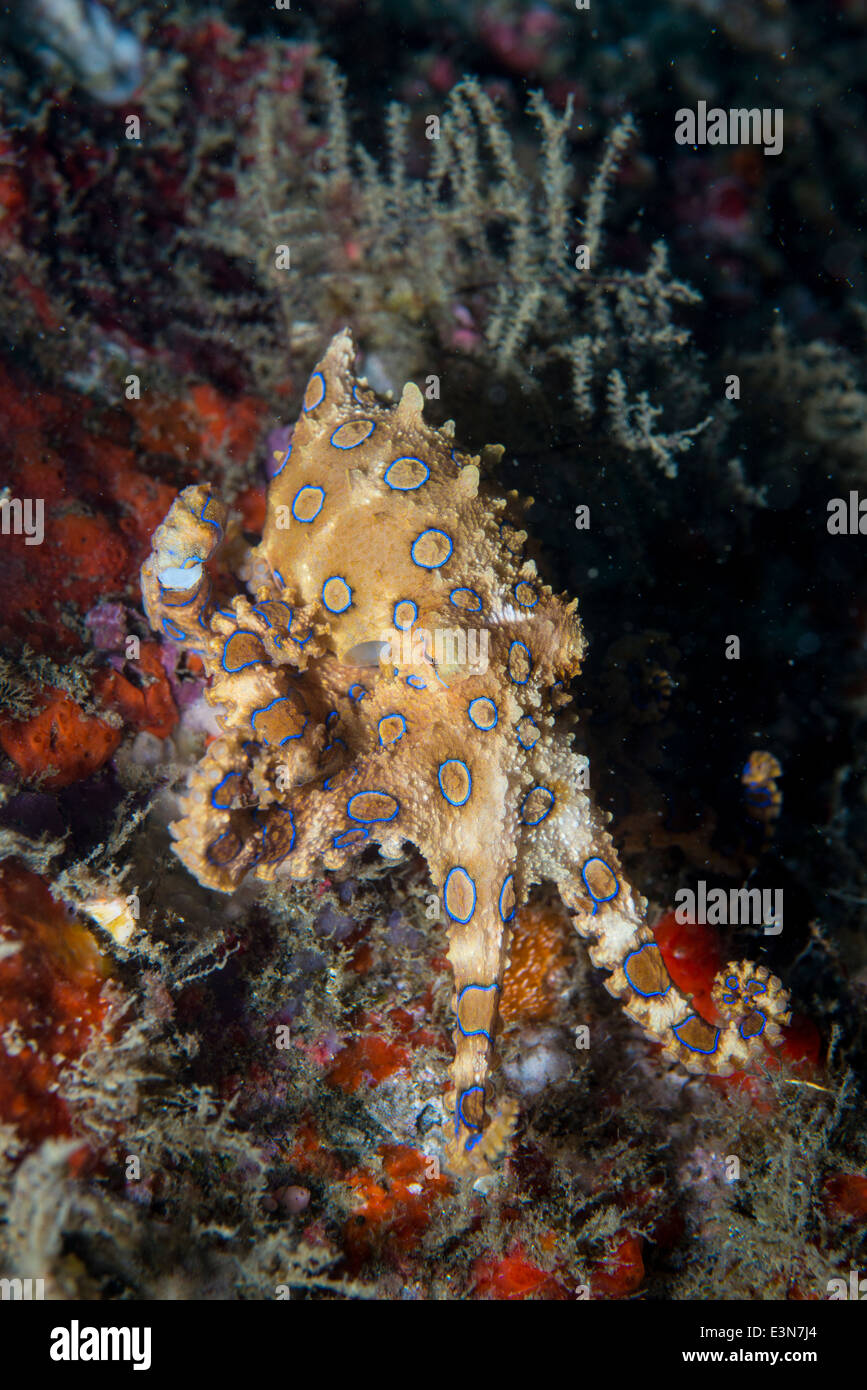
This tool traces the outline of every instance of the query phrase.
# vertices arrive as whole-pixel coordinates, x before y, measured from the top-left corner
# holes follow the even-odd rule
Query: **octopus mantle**
[[[435,431],[422,420],[422,394],[410,383],[393,406],[353,377],[354,342],[345,330],[334,338],[306,387],[301,418],[271,483],[263,539],[240,566],[249,593],[216,607],[206,566],[223,540],[227,510],[205,485],[186,488],[157,532],[141,576],[146,609],[152,627],[203,656],[222,733],[191,775],[180,818],[172,827],[175,852],[203,885],[231,893],[249,872],[264,880],[299,879],[342,868],[369,844],[396,858],[410,841],[424,854],[447,920],[455,988],[454,1122],[447,1156],[453,1169],[482,1173],[508,1140],[515,1108],[506,1100],[489,1117],[492,1055],[512,922],[533,884],[554,881],[609,990],[666,1052],[692,1071],[730,1072],[779,1035],[788,1000],[774,976],[748,962],[731,963],[716,981],[714,996],[724,1026],[704,1021],[671,980],[644,917],[645,904],[625,881],[615,850],[587,790],[589,770],[555,712],[570,701],[564,689],[580,667],[585,644],[576,606],[545,587],[523,549],[516,494],[500,500],[480,480],[480,464],[498,460],[499,447],[473,458],[456,449],[452,424]]]

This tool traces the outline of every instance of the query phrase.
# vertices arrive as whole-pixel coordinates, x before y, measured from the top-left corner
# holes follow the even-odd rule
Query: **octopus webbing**
[[[297,880],[344,868],[368,845],[399,859],[409,841],[424,855],[447,922],[454,992],[453,1112],[446,1160],[454,1171],[482,1174],[507,1145],[517,1107],[506,1098],[495,1104],[491,1081],[499,1001],[514,919],[534,885],[552,880],[612,994],[667,1054],[691,1072],[728,1074],[780,1039],[788,1001],[779,981],[761,966],[732,961],[717,977],[712,995],[721,1025],[704,1020],[671,979],[645,917],[646,903],[627,883],[602,814],[590,800],[587,758],[576,753],[562,712],[586,645],[575,601],[554,594],[525,556],[517,494],[499,499],[482,478],[503,452],[495,445],[473,457],[457,448],[452,422],[436,430],[423,420],[421,391],[410,382],[396,403],[384,401],[353,375],[354,343],[346,329],[334,338],[309,380],[290,448],[276,460],[262,541],[246,553],[239,571],[249,590],[220,607],[213,598],[207,566],[224,539],[228,510],[204,484],[185,488],[157,532],[141,576],[146,612],[154,630],[202,655],[211,682],[207,693],[222,731],[193,770],[172,832],[175,852],[203,885],[230,894],[249,873],[264,881]]]

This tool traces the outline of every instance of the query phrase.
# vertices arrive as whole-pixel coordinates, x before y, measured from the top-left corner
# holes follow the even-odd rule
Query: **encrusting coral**
[[[712,989],[722,1027],[703,1020],[671,980],[644,916],[644,902],[626,883],[612,842],[587,792],[589,766],[554,715],[570,701],[564,689],[580,667],[585,645],[575,599],[567,603],[543,584],[525,550],[515,494],[500,500],[482,483],[481,472],[500,456],[499,446],[472,457],[457,450],[451,423],[436,431],[423,422],[421,392],[410,382],[396,405],[384,403],[353,372],[353,340],[346,330],[336,336],[308,382],[301,418],[271,483],[263,542],[244,557],[241,571],[251,593],[217,606],[206,567],[224,540],[227,510],[203,484],[185,489],[158,531],[141,575],[146,611],[154,629],[201,654],[212,680],[208,695],[223,730],[192,775],[174,832],[176,853],[203,884],[231,893],[250,871],[263,880],[310,878],[320,867],[337,871],[370,844],[396,859],[409,840],[423,852],[447,917],[455,987],[454,1132],[447,1159],[456,1171],[483,1172],[508,1139],[515,1107],[506,1100],[488,1120],[489,1076],[512,921],[533,884],[554,880],[594,963],[610,972],[606,986],[664,1050],[692,1071],[725,1074],[749,1061],[758,1046],[779,1041],[788,996],[764,967],[730,962]]]

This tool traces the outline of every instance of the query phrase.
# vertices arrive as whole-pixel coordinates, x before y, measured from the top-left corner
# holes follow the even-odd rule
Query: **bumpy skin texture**
[[[499,990],[508,960],[510,924],[533,884],[553,879],[612,994],[664,1049],[691,1071],[725,1074],[746,1064],[786,1019],[787,995],[764,968],[732,962],[719,977],[713,998],[726,1023],[719,1029],[701,1019],[671,980],[643,915],[645,903],[626,883],[604,821],[587,794],[588,770],[556,712],[570,701],[564,689],[580,667],[585,643],[575,604],[554,595],[523,556],[515,494],[499,500],[480,482],[480,460],[456,451],[451,425],[437,431],[423,423],[421,393],[409,383],[397,405],[385,404],[353,376],[354,345],[348,330],[336,335],[309,381],[292,445],[271,483],[264,537],[241,567],[250,592],[221,609],[213,605],[206,565],[222,541],[227,511],[204,485],[186,488],[157,532],[141,577],[147,614],[156,631],[203,654],[222,731],[193,774],[174,833],[176,853],[204,885],[230,893],[250,871],[261,879],[302,878],[343,867],[368,844],[395,858],[409,840],[424,854],[447,916],[455,991],[454,1125],[447,1159],[454,1170],[481,1173],[508,1142],[515,1107],[506,1100],[488,1117]],[[380,645],[403,631],[402,648]]]

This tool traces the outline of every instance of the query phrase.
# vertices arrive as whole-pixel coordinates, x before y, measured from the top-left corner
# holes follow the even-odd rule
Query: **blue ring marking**
[[[291,506],[291,513],[294,519],[302,524],[308,524],[313,522],[321,512],[325,498],[325,493],[324,489],[317,485],[303,485],[298,491],[293,499]],[[320,494],[319,501],[319,505],[313,515],[306,517],[302,517],[298,516],[295,509],[299,498],[303,492],[316,492]]]
[[[255,722],[256,718],[267,712],[277,704],[283,702],[291,702],[291,696],[278,696],[267,705],[254,710],[251,715],[251,726],[256,734]],[[275,745],[268,742],[267,737],[264,738],[264,747],[281,747],[290,741],[301,738],[309,718],[306,713],[301,730],[296,734],[288,734]]]
[[[629,973],[628,964],[633,958],[638,956],[645,950],[650,948],[659,949],[655,942],[646,942],[641,946],[628,953],[621,965],[629,985],[637,995],[644,998],[663,997],[672,986],[672,980],[665,988],[648,992],[642,991],[633,981]]]
[[[333,614],[338,615],[348,610],[353,601],[351,588],[343,576],[337,575],[331,575],[324,582],[322,588],[322,602],[327,611]],[[328,583],[335,579],[340,580],[345,586],[349,595],[347,601],[342,608],[331,608],[325,598],[325,589]]]
[[[177,590],[166,589],[159,580],[160,595],[159,599],[161,606],[169,608],[184,608],[192,604],[199,598],[200,590],[198,586],[194,589],[189,598],[180,603],[172,603],[167,601],[164,596],[166,593],[177,592]]]
[[[765,1029],[767,1022],[767,1016],[760,1010],[753,1011],[758,1014],[761,1020],[761,1027],[755,1032],[745,1035],[743,1029],[746,1019],[742,1019],[738,1027],[739,1036],[746,1042],[750,1042],[753,1038],[761,1037]]]
[[[357,383],[353,385],[352,392],[352,399],[357,403],[361,405],[365,404],[362,398],[359,394],[359,389]]]
[[[430,476],[430,469],[424,460],[411,456],[403,456],[393,460],[384,474],[384,482],[393,490],[404,492],[418,489],[426,483]],[[420,464],[425,471],[425,475],[419,482],[401,486],[390,481],[389,475],[396,465],[404,462],[414,462]]]
[[[221,666],[225,673],[232,674],[237,673],[248,667],[259,664],[258,660],[251,660],[243,663],[239,666],[231,668],[227,666],[225,657],[226,653],[226,649],[230,642],[238,635],[248,635],[252,637],[261,645],[261,639],[258,634],[246,629],[237,629],[226,638],[221,655]]]
[[[523,586],[529,588],[533,587],[528,581],[522,580],[518,580],[514,586],[513,591],[516,601],[523,607],[530,609],[534,608],[537,604],[539,600],[539,595],[535,592],[532,602],[528,602],[522,599],[518,596],[518,589]]]
[[[465,1089],[460,1095],[456,1107],[455,1131],[458,1135],[461,1122],[468,1129],[479,1129],[479,1134],[469,1136],[465,1144],[465,1151],[469,1152],[482,1138],[481,1126],[477,1126],[466,1120],[463,1114],[463,1104],[466,1097],[475,1092],[480,1091],[484,1094],[484,1087],[480,1085],[475,1085]]]
[[[305,403],[303,403],[303,409],[306,414],[315,409],[324,401],[326,394],[326,385],[324,377],[321,372],[315,372],[311,377],[305,392]],[[318,379],[322,390],[319,399],[309,406],[306,403],[306,397],[312,383]]]
[[[284,600],[263,600],[252,605],[252,611],[258,614],[267,625],[269,629],[273,629],[274,625],[265,611],[263,611],[265,603],[283,606],[289,614],[287,629],[290,628],[293,616],[293,610]]]
[[[273,573],[282,588],[285,588],[285,582],[282,575],[280,571],[274,568]]]
[[[596,915],[600,904],[613,900],[619,892],[620,888],[619,880],[613,870],[601,856],[591,856],[585,862],[581,870],[581,876],[588,893],[594,903],[594,907],[592,915]],[[616,885],[614,892],[607,897],[603,898],[596,898],[589,885],[586,878],[586,869],[589,863],[598,861],[601,862],[612,875],[615,879]]]
[[[490,731],[497,725],[499,716],[498,708],[493,700],[488,697],[477,697],[470,701],[468,708],[468,713],[471,723],[481,731]],[[474,712],[474,705],[491,706],[493,711],[493,720],[489,723],[478,722],[479,718],[484,718],[478,712]]]
[[[541,824],[551,812],[555,804],[555,797],[553,793],[550,789],[542,785],[536,785],[528,790],[522,801],[519,813],[523,824],[529,826],[535,826]],[[542,791],[548,794],[551,799],[550,803],[544,811],[534,820],[528,820],[524,818],[524,808],[528,799],[535,791]]]
[[[267,833],[268,827],[259,822],[258,809],[253,811],[253,816],[257,824],[261,825],[263,843],[258,859],[266,864],[280,863],[293,850],[296,838],[296,830],[293,817],[289,808],[279,806],[275,808],[279,813],[288,815],[291,829],[291,838],[288,848],[269,859],[264,858],[267,846]]]
[[[339,738],[336,738],[323,748],[323,756],[335,749],[338,745],[346,749],[345,741]]]
[[[503,909],[503,900],[509,886],[514,884],[514,874],[509,874],[504,880],[500,892],[498,900],[498,909],[503,923],[508,923],[514,918],[517,908],[517,901],[514,902],[511,910],[508,915],[505,915]]]
[[[751,805],[757,807],[764,807],[772,804],[774,794],[766,787],[747,787],[745,791],[745,799]]]
[[[186,635],[182,629],[168,617],[164,616],[162,620],[163,632],[173,640],[178,641],[182,641],[186,640]],[[173,627],[176,631],[170,631]]]
[[[399,741],[403,736],[406,731],[406,720],[404,716],[398,712],[394,712],[384,716],[378,721],[377,729],[379,740],[381,746],[389,746]],[[397,719],[401,721],[401,730],[395,737],[385,741],[382,736],[381,725],[388,719]]]
[[[454,545],[451,537],[444,531],[439,528],[431,527],[420,533],[413,542],[411,548],[411,557],[414,563],[420,567],[430,570],[439,568],[450,559],[454,551]],[[449,543],[449,552],[443,559],[432,564],[425,563],[416,559],[415,554],[416,546],[427,537],[432,535],[443,536]]]
[[[369,834],[368,829],[364,826],[360,826],[351,827],[333,836],[332,842],[333,848],[344,848],[355,842],[360,842],[367,838]]]
[[[218,608],[215,611],[221,615],[234,622],[236,618],[234,611],[230,609]]]
[[[484,1036],[490,1044],[493,1040],[490,1035],[485,1029],[467,1030],[463,1027],[460,1016],[460,1008],[463,997],[470,990],[478,990],[486,993],[492,990],[500,991],[500,985],[496,982],[486,985],[470,983],[462,988],[456,1002],[456,1018],[457,1026],[462,1035],[468,1038],[478,1036]]]
[[[481,612],[483,605],[481,597],[475,590],[466,586],[460,586],[451,591],[449,598],[453,606],[464,612]],[[475,601],[475,606],[468,604],[460,604],[456,602],[455,597],[458,594],[470,594]]]
[[[335,709],[330,711],[325,720],[325,725],[326,729],[330,727],[330,725],[333,721],[338,720],[340,716],[338,711]]]
[[[213,788],[211,794],[211,804],[214,809],[221,810],[227,810],[231,809],[231,798],[226,804],[219,802],[216,798],[217,794],[227,781],[236,777],[240,779],[240,774],[236,771],[229,771]]]
[[[292,449],[292,444],[290,443],[287,449],[285,456],[279,466],[271,476],[271,481],[279,477],[291,457]]]
[[[426,683],[422,682],[420,678],[413,674],[406,678],[406,684],[415,690],[426,690]]]
[[[356,700],[360,702],[368,692],[364,686],[357,682],[348,688],[347,694],[351,700]]]
[[[368,826],[375,823],[389,823],[396,818],[400,810],[400,803],[392,794],[375,788],[370,788],[355,793],[347,802],[346,811],[350,819],[358,821],[362,824]],[[382,815],[363,817],[355,815],[351,809],[352,803],[360,796],[370,795],[371,794],[384,796],[395,802],[395,807],[391,815]]]
[[[300,647],[305,646],[311,639],[313,635],[313,628],[311,627],[306,635],[303,639],[293,634],[291,630],[291,626],[294,619],[294,614],[289,625],[289,637]]]
[[[393,623],[398,630],[405,631],[411,628],[418,616],[418,608],[415,602],[410,599],[401,599],[396,602],[393,609]],[[413,615],[409,622],[402,624],[398,621],[397,614],[397,609],[405,604],[410,604],[413,610]]]
[[[224,867],[234,859],[240,851],[242,847],[242,842],[240,836],[233,829],[226,829],[206,850],[206,857],[210,863],[219,868]],[[232,855],[225,861],[214,860],[212,857],[212,852],[226,836],[234,837],[237,847]]]
[[[466,804],[472,793],[472,775],[469,768],[465,762],[458,758],[452,758],[444,761],[438,768],[437,775],[440,791],[444,799],[451,805],[455,807],[460,807]],[[460,766],[466,772],[468,785],[466,794],[461,801],[452,800],[443,786],[443,770],[452,765]]]
[[[220,523],[205,516],[205,512],[208,505],[214,500],[209,494],[203,503],[198,519],[210,525],[214,526],[218,533],[222,533],[222,527]]]
[[[516,728],[516,734],[520,745],[526,751],[531,750],[534,746],[540,735],[541,731],[532,716],[526,715],[520,719]],[[537,734],[531,741],[525,742],[522,736],[521,726],[529,723]]]
[[[705,1022],[698,1014],[694,1013],[689,1015],[678,1023],[672,1025],[672,1031],[680,1043],[691,1051],[703,1055],[713,1055],[717,1050],[721,1030],[718,1027],[715,1031],[716,1036],[712,1047],[708,1048],[699,1048],[687,1042],[680,1037],[679,1030],[698,1017],[700,1022]]]
[[[343,450],[350,450],[358,447],[368,439],[375,429],[375,422],[363,420],[361,421],[346,421],[334,430],[330,438],[330,442],[333,447]],[[368,432],[352,444],[342,444],[337,442],[335,436],[352,424],[365,424],[369,425]]]
[[[445,910],[450,919],[462,925],[466,925],[472,919],[477,903],[477,895],[476,886],[472,878],[463,866],[454,866],[447,875],[443,891],[443,902]],[[463,873],[472,888],[473,897],[472,906],[467,917],[461,918],[451,912],[447,902],[449,884],[453,875],[458,872]]]
[[[527,683],[532,673],[533,665],[533,659],[528,647],[522,642],[516,639],[510,645],[507,663],[507,667],[510,679],[517,685],[522,685]],[[512,652],[516,647],[521,648],[526,654],[528,661],[528,671],[526,676],[521,681],[511,674],[511,664]]]
[[[210,627],[209,623],[205,621],[205,608],[203,606],[198,615],[197,623],[201,628],[207,632],[210,632]]]

